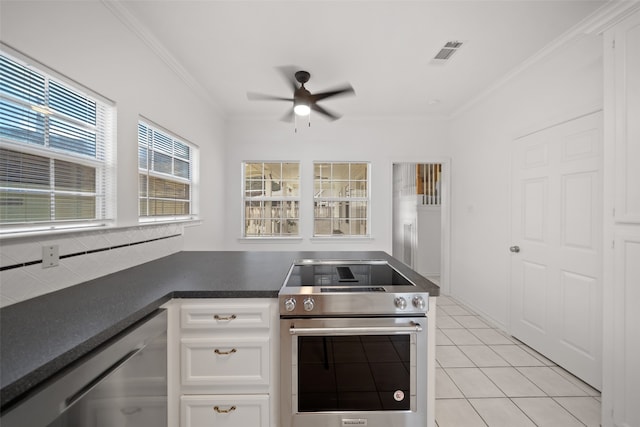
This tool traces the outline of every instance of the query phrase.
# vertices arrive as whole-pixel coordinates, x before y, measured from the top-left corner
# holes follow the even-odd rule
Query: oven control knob
[[[414,307],[421,310],[425,309],[426,305],[424,298],[421,296],[417,295],[412,299],[412,303]]]
[[[395,306],[401,310],[402,310],[406,309],[407,305],[407,301],[402,297],[398,297],[394,299],[394,302]]]
[[[293,298],[289,298],[285,300],[284,304],[285,310],[289,312],[294,311],[294,310],[296,306],[296,300]]]
[[[313,298],[305,298],[303,302],[303,307],[305,311],[312,311],[315,305]]]

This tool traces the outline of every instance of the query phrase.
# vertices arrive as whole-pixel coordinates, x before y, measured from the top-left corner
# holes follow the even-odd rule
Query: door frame
[[[441,233],[440,248],[441,252],[440,287],[442,294],[451,295],[450,276],[450,266],[451,258],[450,254],[451,238],[451,158],[438,156],[425,156],[418,159],[412,158],[395,158],[391,160],[389,169],[390,171],[390,194],[392,202],[393,200],[393,166],[396,164],[408,163],[413,164],[438,163],[442,164],[442,173],[440,186],[441,196]],[[390,219],[392,218],[390,225],[391,237],[391,248],[393,248],[393,202],[389,206]]]

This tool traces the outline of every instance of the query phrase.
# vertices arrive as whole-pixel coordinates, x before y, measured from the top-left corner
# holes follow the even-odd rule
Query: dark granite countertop
[[[434,296],[439,295],[439,288],[385,253],[380,251],[362,252],[232,252],[228,251],[194,252],[184,251],[74,286],[0,309],[0,406],[7,408],[24,397],[31,390],[46,383],[49,378],[157,309],[160,305],[173,298],[276,298],[293,260],[302,258],[323,259],[386,259],[410,279]]]

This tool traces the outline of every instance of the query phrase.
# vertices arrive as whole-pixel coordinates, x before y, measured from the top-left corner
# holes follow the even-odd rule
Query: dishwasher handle
[[[130,351],[117,361],[95,377],[76,392],[65,399],[64,403],[65,405],[65,409],[73,405],[77,401],[79,400],[89,392],[103,380],[113,372],[144,349],[147,345],[143,345]]]
[[[410,325],[402,326],[387,326],[355,327],[319,327],[297,328],[294,326],[290,327],[289,331],[291,335],[305,335],[318,334],[322,335],[337,334],[357,334],[362,335],[384,333],[406,333],[421,332],[423,329],[421,325],[412,321]]]

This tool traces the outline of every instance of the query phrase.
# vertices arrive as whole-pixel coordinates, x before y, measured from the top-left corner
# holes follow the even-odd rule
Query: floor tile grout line
[[[539,426],[526,411],[518,406],[514,399],[549,399],[554,402],[580,424],[585,425],[576,415],[558,401],[557,398],[588,398],[601,403],[590,391],[581,386],[582,382],[577,376],[575,381],[567,378],[555,369],[563,370],[554,362],[546,358],[547,362],[526,349],[536,351],[524,343],[501,332],[501,329],[485,322],[486,327],[476,327],[472,328],[464,326],[452,328],[437,328],[452,344],[438,344],[437,347],[455,347],[474,366],[452,366],[446,367],[438,361],[438,366],[453,384],[463,397],[459,398],[436,398],[436,400],[465,400],[486,426],[490,426],[487,420],[483,417],[470,400],[475,399],[507,399],[528,419],[536,426]],[[448,371],[448,369],[477,369],[505,396],[501,397],[467,397]],[[491,378],[482,370],[490,368],[512,368],[544,394],[543,396],[510,396]],[[547,368],[587,395],[551,396],[518,368]],[[506,362],[507,366],[480,366],[460,348],[461,346],[478,347],[486,347]],[[515,365],[503,357],[492,348],[494,346],[515,346],[526,352],[532,358],[543,365]],[[470,329],[492,329],[512,342],[508,344],[487,344],[474,334]],[[480,344],[458,344],[447,335],[446,329],[467,330],[481,342]],[[483,320],[481,316],[466,308],[461,307],[473,313],[468,315],[456,315],[459,316],[475,316]],[[445,315],[456,321],[453,315],[447,314],[445,308]],[[586,387],[590,387],[588,384],[584,383]],[[451,297],[449,301],[454,301]],[[553,365],[548,365],[549,361]]]

